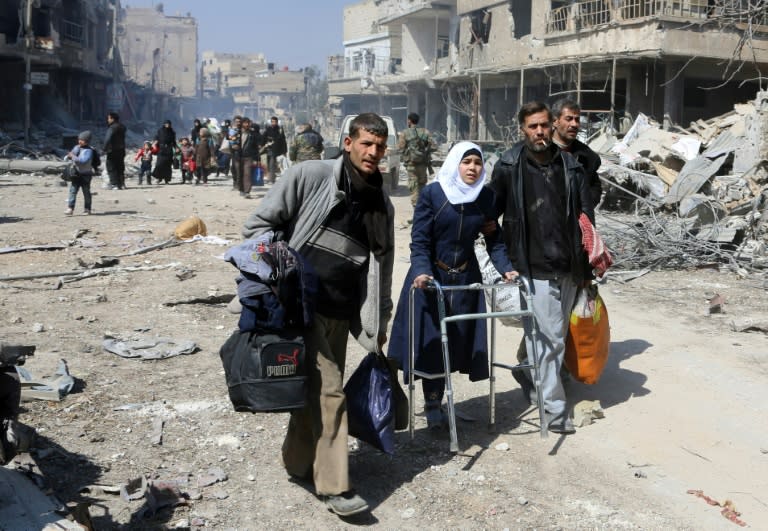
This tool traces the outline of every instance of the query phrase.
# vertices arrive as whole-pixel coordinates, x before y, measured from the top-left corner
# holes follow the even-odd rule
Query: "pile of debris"
[[[616,267],[665,269],[725,264],[744,275],[755,270],[768,268],[768,179],[768,92],[760,91],[754,101],[736,105],[733,111],[708,120],[697,120],[687,129],[665,130],[641,113],[621,140],[603,130],[588,143],[603,159],[599,174],[606,192],[601,203],[602,218],[598,224],[606,242],[616,256]],[[622,211],[633,216],[621,216]]]

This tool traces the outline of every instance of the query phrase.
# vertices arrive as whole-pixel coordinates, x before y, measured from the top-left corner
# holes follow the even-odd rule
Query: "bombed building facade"
[[[640,111],[654,117],[668,127],[728,111],[734,103],[754,98],[768,64],[768,8],[760,3],[737,0],[505,0],[450,0],[422,1],[369,0],[349,6],[345,12],[344,38],[345,56],[330,59],[329,70],[330,94],[335,97],[342,115],[363,107],[389,114],[403,113],[402,107],[421,113],[425,126],[452,139],[505,140],[516,132],[515,114],[521,103],[536,99],[550,102],[563,97],[575,98],[593,120],[611,119],[614,124],[629,123]]]
[[[114,46],[116,12],[119,8],[119,0],[4,0],[0,5],[0,68],[3,73],[0,77],[0,121],[21,126],[27,121],[25,114],[31,114],[31,120],[36,121],[45,116],[54,117],[60,121],[87,121],[102,117],[115,91],[113,83],[122,66]]]

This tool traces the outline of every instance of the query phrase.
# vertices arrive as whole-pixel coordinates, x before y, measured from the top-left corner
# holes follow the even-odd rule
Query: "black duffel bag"
[[[308,372],[304,341],[300,334],[283,331],[277,333],[257,331],[250,332],[235,331],[220,349],[220,355],[223,365],[230,398],[235,410],[241,412],[282,412],[302,408],[306,401]]]

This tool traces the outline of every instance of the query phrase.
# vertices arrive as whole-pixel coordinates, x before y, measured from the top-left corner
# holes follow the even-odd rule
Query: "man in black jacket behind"
[[[124,161],[126,152],[125,145],[126,127],[120,122],[118,113],[114,112],[109,112],[107,116],[108,129],[104,141],[103,149],[106,156],[106,167],[110,183],[111,189],[125,189],[125,170]]]
[[[283,128],[279,126],[278,117],[272,116],[270,120],[270,124],[266,127],[263,133],[264,150],[266,151],[267,159],[268,179],[264,180],[273,184],[278,176],[279,168],[277,157],[287,154],[287,142]]]
[[[580,128],[580,119],[581,107],[576,101],[568,99],[560,99],[552,105],[552,113],[554,117],[553,141],[563,150],[571,153],[584,168],[589,188],[593,206],[597,207],[600,202],[602,191],[601,183],[597,171],[601,164],[601,157],[585,144],[577,139]]]

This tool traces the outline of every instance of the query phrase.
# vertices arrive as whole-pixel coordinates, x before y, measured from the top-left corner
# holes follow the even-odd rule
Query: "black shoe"
[[[351,490],[337,495],[325,495],[320,497],[325,503],[329,510],[340,516],[349,516],[367,511],[369,508],[368,502]]]
[[[572,434],[576,432],[574,425],[566,412],[555,415],[545,412],[545,417],[549,431],[558,434]]]
[[[440,402],[438,400],[437,403],[425,403],[425,414],[427,421],[427,425],[428,429],[437,431],[445,429],[449,426],[449,420],[445,411],[442,407]]]
[[[530,379],[526,370],[518,366],[510,370],[511,371],[513,378],[518,382],[522,389],[524,398],[528,405],[538,405],[536,392],[534,384]]]

